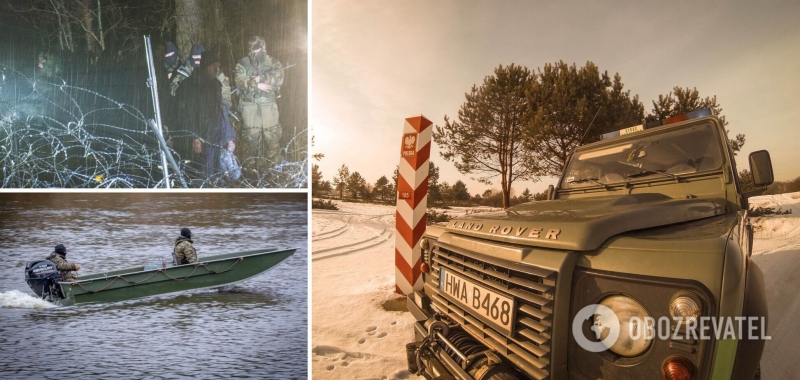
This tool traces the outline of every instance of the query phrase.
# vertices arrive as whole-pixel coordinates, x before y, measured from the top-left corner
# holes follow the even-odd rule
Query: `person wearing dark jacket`
[[[192,72],[191,76],[184,81],[178,89],[177,96],[181,108],[180,113],[184,129],[191,132],[194,137],[191,141],[192,161],[199,167],[206,179],[218,172],[218,165],[221,142],[224,138],[223,133],[224,116],[221,91],[222,85],[216,77],[219,70],[219,60],[216,55],[209,51],[203,51],[200,63],[200,67]]]
[[[62,275],[62,279],[66,281],[77,279],[77,275],[74,271],[80,270],[80,265],[76,263],[71,263],[66,260],[67,251],[65,246],[62,244],[58,244],[55,249],[46,259],[54,263]]]
[[[193,242],[191,239],[191,230],[185,227],[181,229],[181,235],[176,240],[173,254],[176,266],[177,265],[187,264],[197,262],[197,257],[195,248],[193,246]]]

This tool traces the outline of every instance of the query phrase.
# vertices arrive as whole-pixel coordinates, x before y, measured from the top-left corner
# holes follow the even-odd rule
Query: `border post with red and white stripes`
[[[420,245],[421,238],[426,228],[426,216],[430,152],[432,132],[431,121],[421,115],[405,119],[401,148],[401,156],[398,172],[396,222],[395,247],[396,277],[396,293],[407,294],[422,288],[420,267],[422,263]]]

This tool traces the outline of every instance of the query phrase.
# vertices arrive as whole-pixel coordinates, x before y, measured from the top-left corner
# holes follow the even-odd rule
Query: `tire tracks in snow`
[[[313,242],[324,240],[328,240],[334,238],[343,238],[347,237],[346,233],[355,234],[358,240],[354,242],[345,244],[337,245],[328,248],[316,249],[312,247],[312,261],[316,261],[350,254],[376,247],[391,241],[394,235],[394,231],[392,222],[383,218],[391,217],[394,218],[394,214],[362,215],[355,214],[351,214],[346,226],[321,234],[316,238],[312,238]],[[358,237],[358,229],[374,230],[376,234],[365,239]],[[344,212],[340,216],[344,222]],[[373,229],[377,224],[378,230]],[[328,215],[337,213],[324,213]]]

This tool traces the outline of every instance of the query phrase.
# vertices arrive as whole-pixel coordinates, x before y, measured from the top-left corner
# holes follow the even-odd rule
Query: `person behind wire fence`
[[[181,107],[180,112],[183,124],[183,128],[192,134],[191,143],[191,162],[206,180],[218,173],[220,152],[224,139],[228,138],[225,142],[234,139],[230,135],[232,130],[225,114],[225,109],[222,100],[221,89],[222,85],[216,78],[220,65],[218,57],[209,50],[202,53],[201,65],[198,70],[194,70],[191,75],[178,89],[177,97]]]

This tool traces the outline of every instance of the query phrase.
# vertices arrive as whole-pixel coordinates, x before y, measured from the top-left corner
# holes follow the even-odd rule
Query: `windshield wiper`
[[[668,177],[672,179],[678,179],[677,175],[670,173],[669,173],[664,170],[645,170],[640,172],[627,175],[626,178],[631,178],[640,177],[653,174],[659,174]]]
[[[574,184],[581,183],[590,182],[603,186],[606,190],[610,190],[612,188],[606,184],[603,183],[598,181],[598,178],[585,177],[587,178],[582,178],[574,180],[569,181],[566,183],[570,184]]]

